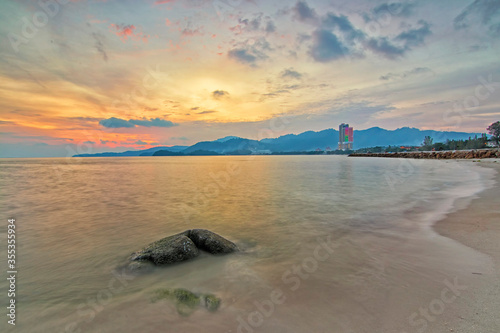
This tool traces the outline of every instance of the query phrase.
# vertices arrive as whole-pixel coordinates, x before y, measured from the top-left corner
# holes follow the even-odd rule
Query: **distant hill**
[[[109,152],[90,154],[82,154],[74,155],[74,157],[120,157],[141,156],[152,156],[156,151],[163,150],[168,150],[174,152],[178,152],[186,149],[189,146],[174,146],[170,147],[164,146],[155,147],[143,150],[134,150],[122,152]]]
[[[331,129],[327,129],[319,132],[309,131],[297,135],[293,134],[286,135],[273,139],[264,139],[260,142],[267,144],[269,148],[268,149],[274,152],[305,151],[310,151],[315,150],[318,148],[323,150],[329,147],[334,150],[337,148],[339,137],[338,131]]]
[[[268,144],[253,140],[238,138],[234,138],[226,141],[220,142],[221,141],[200,142],[184,150],[183,153],[188,154],[198,150],[211,151],[225,154],[241,150],[267,150],[269,146]]]
[[[166,149],[172,152],[180,152],[186,149],[189,146],[173,146],[169,147],[156,147],[144,150],[142,150],[140,155],[138,156],[153,156],[154,153],[158,151]]]
[[[270,139],[264,139],[259,141],[230,136],[213,141],[203,141],[191,146],[156,147],[138,151],[128,151],[121,153],[107,153],[74,155],[79,157],[96,156],[154,156],[167,156],[229,154],[234,155],[256,153],[311,151],[318,149],[325,150],[328,146],[334,151],[338,146],[339,131],[332,129],[327,129],[319,132],[309,131],[299,134],[290,134]],[[444,142],[448,140],[465,140],[476,135],[480,137],[481,133],[446,132],[405,127],[394,130],[388,130],[376,127],[363,130],[354,130],[354,149],[366,148],[378,146],[420,146],[426,135],[433,138],[434,142]]]
[[[417,146],[421,145],[426,135],[433,138],[434,142],[445,142],[447,139],[452,140],[465,140],[476,135],[480,136],[482,134],[480,133],[448,132],[429,130],[421,130],[416,128],[404,127],[391,131],[376,127],[375,127],[359,131],[354,131],[354,148],[357,149],[378,146],[399,145],[410,146]]]
[[[225,142],[232,139],[240,139],[240,137],[234,136],[229,136],[222,138],[221,138],[213,141],[218,142]]]
[[[364,130],[355,130],[353,135],[354,139],[353,149],[358,149],[379,146],[420,146],[426,136],[431,136],[435,142],[445,142],[447,139],[452,140],[458,140],[467,139],[476,135],[480,136],[480,133],[449,132],[445,132],[429,130],[424,131],[419,129],[406,127],[394,130],[386,130],[378,127],[375,127]],[[290,134],[274,139],[263,139],[262,142],[272,145],[271,151],[310,151],[318,149],[324,150],[328,147],[335,150],[338,144],[339,132],[333,129],[328,129],[317,132],[309,131],[296,135]]]

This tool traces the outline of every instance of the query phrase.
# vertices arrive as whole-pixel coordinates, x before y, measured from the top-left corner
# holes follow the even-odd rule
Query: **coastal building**
[[[353,127],[349,127],[349,124],[342,123],[339,127],[339,138],[338,149],[341,150],[352,150],[353,148]]]

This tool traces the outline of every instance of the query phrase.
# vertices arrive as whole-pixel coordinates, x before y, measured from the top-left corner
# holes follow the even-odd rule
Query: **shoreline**
[[[465,207],[460,207],[435,223],[432,228],[438,235],[457,242],[485,255],[492,261],[490,267],[484,267],[484,271],[472,272],[470,279],[470,290],[451,312],[447,319],[454,332],[498,332],[500,328],[500,319],[497,312],[500,307],[500,210],[498,203],[500,196],[500,163],[490,160],[485,162],[480,162],[481,167],[494,169],[496,173],[492,178],[494,184],[474,196]],[[465,160],[457,163],[470,163]]]
[[[492,148],[490,149],[484,149],[444,151],[404,152],[382,153],[354,153],[347,155],[350,157],[365,157],[400,158],[423,159],[454,159],[452,160],[461,159],[479,159],[483,158],[490,159],[496,159],[500,158],[500,149],[496,148]]]

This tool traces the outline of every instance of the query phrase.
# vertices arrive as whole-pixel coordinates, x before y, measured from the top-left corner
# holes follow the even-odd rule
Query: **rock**
[[[483,149],[479,150],[471,150],[449,151],[425,152],[413,152],[379,153],[353,153],[348,156],[352,157],[379,157],[402,158],[429,159],[469,159],[492,158],[496,158],[500,157],[500,150],[496,149]]]
[[[189,231],[189,237],[199,249],[203,250],[212,254],[226,254],[234,252],[238,250],[237,246],[232,242],[224,238],[223,237],[208,230],[200,229],[194,229]]]
[[[207,295],[202,295],[202,303],[210,312],[214,312],[219,308],[221,301],[221,299],[216,297],[215,295],[209,294],[205,294]]]
[[[150,261],[157,265],[170,264],[183,261],[197,257],[200,254],[198,249],[191,239],[182,234],[178,234],[164,238],[151,244],[142,250],[133,254],[131,261]]]
[[[176,308],[179,314],[183,316],[189,316],[200,304],[200,297],[193,293],[185,289],[162,289],[157,291],[157,295],[153,298],[153,302],[156,302],[158,300],[167,299],[175,302]]]
[[[238,251],[237,245],[219,235],[207,230],[201,229],[188,230],[178,234],[164,238],[151,244],[142,250],[131,255],[131,261],[149,261],[157,265],[161,265],[170,264],[183,261],[197,257],[200,249],[212,254],[226,254]]]
[[[199,295],[185,289],[179,288],[177,289],[161,289],[156,291],[156,296],[151,300],[154,302],[165,299],[172,301],[175,303],[178,313],[183,316],[188,316],[192,314],[200,305],[204,306],[208,311],[214,312],[220,307],[221,299],[212,294],[203,294]]]

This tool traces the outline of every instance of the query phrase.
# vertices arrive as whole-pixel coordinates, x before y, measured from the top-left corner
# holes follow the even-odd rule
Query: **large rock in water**
[[[226,239],[219,235],[207,230],[201,229],[194,229],[189,231],[188,237],[192,240],[197,247],[202,250],[208,252],[212,254],[225,254],[234,252],[238,250],[237,246],[232,242]]]
[[[225,254],[234,252],[238,250],[237,246],[232,242],[219,235],[207,230],[199,229],[195,229],[185,231],[181,233],[161,239],[149,245],[145,248],[133,254],[131,258],[132,261],[149,261],[157,265],[161,265],[170,264],[187,260],[197,257],[199,254],[199,249],[203,250],[212,254]]]
[[[171,236],[162,239],[151,244],[142,250],[134,254],[131,259],[134,261],[150,261],[157,265],[169,264],[186,260],[199,256],[199,251],[198,249],[191,239],[182,234]]]

